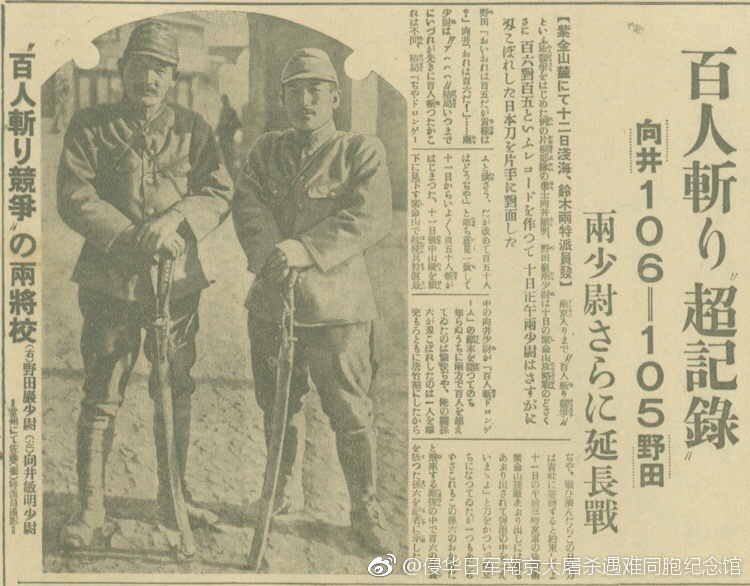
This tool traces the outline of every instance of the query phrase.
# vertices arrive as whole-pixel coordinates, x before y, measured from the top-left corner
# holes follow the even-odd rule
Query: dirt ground
[[[65,552],[57,544],[61,525],[76,507],[75,430],[81,397],[82,364],[78,346],[81,322],[74,284],[68,281],[80,248],[80,238],[62,224],[55,210],[55,177],[62,137],[44,132],[43,255],[43,467],[44,501],[43,533],[44,571],[60,573],[243,573],[254,529],[249,504],[259,498],[266,455],[261,414],[254,398],[243,303],[250,279],[230,222],[225,223],[206,243],[206,256],[223,268],[221,278],[203,294],[201,306],[197,364],[193,371],[198,387],[195,396],[188,480],[194,499],[220,515],[219,527],[195,529],[199,554],[187,563],[170,556],[165,536],[154,529],[156,481],[152,428],[152,404],[146,388],[147,362],[141,355],[117,421],[116,436],[106,475],[108,513],[116,522],[117,530],[108,543],[102,542],[83,552]],[[399,550],[392,552],[400,558],[406,550],[407,420],[406,213],[397,211],[390,236],[370,251],[368,259],[381,317],[375,326],[380,369],[373,390],[379,439],[379,491],[390,522],[400,537]],[[268,570],[273,573],[339,573],[363,574],[375,554],[358,545],[348,527],[348,499],[330,428],[314,392],[307,401],[308,431],[304,471],[305,513],[274,525],[267,550]]]

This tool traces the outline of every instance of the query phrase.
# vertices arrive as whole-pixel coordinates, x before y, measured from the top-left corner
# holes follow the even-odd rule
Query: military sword
[[[275,391],[272,415],[272,426],[266,465],[257,521],[249,556],[249,565],[251,570],[256,571],[260,570],[274,509],[275,496],[279,477],[288,411],[294,358],[295,343],[294,328],[295,311],[294,288],[298,275],[298,269],[292,268],[283,293],[284,308],[282,316],[282,337],[278,354]]]
[[[179,467],[174,429],[173,389],[171,383],[171,365],[173,345],[170,329],[170,302],[173,274],[173,259],[163,254],[159,260],[157,276],[156,299],[156,314],[153,323],[156,345],[156,360],[153,367],[157,382],[156,387],[162,409],[170,490],[173,509],[181,539],[181,551],[187,557],[192,557],[196,552],[196,546],[187,513]]]

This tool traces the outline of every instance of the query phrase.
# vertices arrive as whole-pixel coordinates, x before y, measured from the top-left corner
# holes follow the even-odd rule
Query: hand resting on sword
[[[186,248],[186,241],[177,231],[185,218],[182,213],[174,209],[170,209],[165,213],[145,223],[139,231],[136,240],[139,251],[147,258],[154,258],[158,261],[159,255],[166,255],[175,259],[184,253]]]
[[[276,249],[271,254],[264,267],[261,272],[262,275],[280,284],[289,280],[290,274],[292,269],[303,269],[313,265],[314,261],[312,257],[305,246],[299,240],[288,239],[276,245]]]

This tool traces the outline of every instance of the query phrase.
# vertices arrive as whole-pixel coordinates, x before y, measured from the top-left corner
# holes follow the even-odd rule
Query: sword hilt
[[[173,270],[174,262],[172,258],[163,254],[159,260],[157,271],[156,288],[156,310],[153,322],[153,325],[156,336],[156,350],[159,356],[160,361],[165,362],[169,360],[172,350],[170,331],[171,314],[170,309],[171,292],[173,279]]]
[[[272,426],[261,499],[261,509],[250,550],[249,561],[250,568],[254,571],[260,570],[263,562],[263,556],[273,514],[273,508],[279,477],[289,405],[294,358],[295,339],[294,334],[294,313],[295,309],[294,288],[299,272],[298,268],[292,268],[281,293],[284,305],[282,316],[281,343],[276,364],[276,387],[274,395]]]
[[[157,289],[156,293],[157,305],[157,317],[165,318],[169,319],[170,315],[169,309],[172,285],[174,260],[170,256],[162,255],[159,260],[157,276]]]
[[[294,290],[299,274],[299,268],[291,268],[289,276],[286,282],[286,287],[282,295],[284,304],[284,308],[282,318],[282,344],[287,345],[289,341],[294,340],[294,325],[295,299]]]

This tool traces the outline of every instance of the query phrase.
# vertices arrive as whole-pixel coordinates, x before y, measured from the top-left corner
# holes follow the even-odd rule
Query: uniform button
[[[152,176],[151,175],[147,175],[149,176],[146,176],[145,181],[147,184],[152,185],[154,184],[154,180]]]
[[[329,193],[330,198],[331,197],[334,197],[336,195],[336,191],[335,190],[331,190]]]
[[[146,210],[146,214],[149,216],[151,216],[155,214],[156,210],[154,207],[150,207]]]

